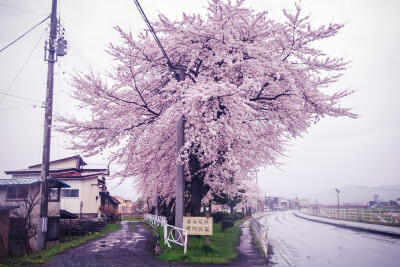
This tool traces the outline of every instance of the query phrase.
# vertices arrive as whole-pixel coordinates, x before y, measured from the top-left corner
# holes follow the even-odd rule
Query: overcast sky
[[[310,13],[315,24],[332,22],[348,22],[340,34],[319,44],[328,54],[344,57],[352,62],[351,67],[339,82],[333,85],[330,92],[348,88],[358,91],[343,101],[343,106],[350,106],[360,116],[357,120],[346,118],[326,118],[310,128],[301,139],[294,141],[288,149],[287,157],[281,160],[284,164],[280,170],[269,167],[259,172],[258,179],[262,191],[272,195],[284,196],[290,193],[319,191],[346,185],[359,185],[375,187],[382,185],[400,185],[400,86],[398,80],[400,72],[400,36],[398,28],[400,24],[400,0],[373,1],[369,0],[305,0],[303,4],[304,15]],[[42,154],[44,110],[40,106],[45,98],[47,70],[47,65],[44,61],[44,43],[49,34],[47,29],[50,21],[46,21],[17,42],[0,53],[0,124],[0,178],[7,178],[3,171],[25,168],[30,165],[41,163]],[[111,61],[105,50],[108,42],[118,42],[118,36],[112,27],[118,25],[135,33],[146,27],[132,0],[105,1],[101,0],[59,0],[58,8],[70,47],[67,56],[60,58],[55,68],[54,111],[64,114],[75,112],[74,103],[67,97],[71,89],[67,82],[74,69],[88,71],[89,67],[100,72],[110,67]],[[0,49],[6,46],[49,15],[52,0],[0,0]],[[182,13],[205,13],[206,1],[142,0],[141,5],[150,20],[154,20],[159,12],[172,19],[179,18]],[[292,0],[249,0],[245,4],[259,11],[267,9],[274,18],[282,19],[281,8],[295,8]],[[64,149],[65,137],[53,131],[52,137],[51,160],[79,154],[79,152]],[[128,198],[136,198],[126,182],[122,187],[111,190],[116,194],[121,194]],[[83,158],[89,163],[108,163],[101,155],[93,158]]]

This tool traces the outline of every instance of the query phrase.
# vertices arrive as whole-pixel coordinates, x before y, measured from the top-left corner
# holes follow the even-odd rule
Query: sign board
[[[185,217],[187,216],[183,217],[183,229],[188,231],[188,235],[212,235],[213,233],[213,219],[211,216],[210,218],[204,217]]]

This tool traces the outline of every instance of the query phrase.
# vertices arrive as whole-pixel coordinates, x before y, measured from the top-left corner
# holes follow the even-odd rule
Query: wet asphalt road
[[[400,266],[400,239],[382,235],[360,231],[355,231],[321,223],[311,221],[296,217],[292,211],[273,213],[264,218],[267,222],[269,229],[269,241],[272,246],[273,255],[271,257],[271,263],[275,263],[278,266],[318,267],[331,266],[345,267],[349,266],[376,267],[389,267]]]
[[[252,243],[252,238],[249,228],[249,221],[242,225],[242,235],[238,249],[240,254],[238,258],[228,265],[210,265],[171,263],[158,260],[150,253],[154,250],[152,233],[148,230],[139,222],[133,222],[121,221],[122,229],[103,237],[64,252],[55,256],[47,266],[79,267],[88,266],[183,266],[203,266],[201,267],[211,266],[215,267],[220,266],[237,266],[235,267],[244,266],[250,267],[259,266],[268,266],[266,260],[255,249]]]

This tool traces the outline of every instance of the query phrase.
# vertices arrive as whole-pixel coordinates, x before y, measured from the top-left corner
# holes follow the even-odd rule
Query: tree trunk
[[[191,154],[189,157],[189,167],[191,175],[190,192],[190,209],[191,216],[200,216],[201,206],[201,201],[203,197],[204,185],[204,174],[201,170],[200,164],[196,155]]]

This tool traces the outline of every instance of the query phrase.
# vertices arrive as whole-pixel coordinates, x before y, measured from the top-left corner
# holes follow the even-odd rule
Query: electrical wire
[[[0,92],[0,94],[3,94],[4,95],[13,97],[25,100],[33,101],[35,102],[42,103],[42,101],[32,99],[23,97],[10,94],[6,93]]]
[[[2,5],[7,7],[16,9],[22,11],[38,15],[45,16],[47,15],[45,14],[36,12],[28,10],[13,6],[2,3],[0,3],[0,5]]]
[[[10,108],[8,108],[0,109],[0,111],[11,110],[19,109],[29,107],[37,107],[34,105],[25,105],[23,106],[16,107]]]
[[[82,50],[74,40],[67,30],[65,33],[68,38],[69,43],[72,44],[70,47],[76,54],[81,61],[83,63],[89,67],[89,69],[93,69],[96,70],[93,65],[87,57]],[[61,27],[65,28],[64,25],[60,22]]]
[[[0,103],[2,102],[5,96],[9,91],[13,85],[14,83],[17,79],[24,68],[32,55],[36,48],[39,43],[46,32],[46,29],[40,37],[38,41],[35,45],[25,62],[21,68],[12,82],[6,91],[7,92],[2,92],[3,95],[1,99],[0,98]]]
[[[0,53],[13,44],[23,37],[35,28],[44,22],[49,18],[50,18],[50,15],[48,16],[43,20],[34,26],[25,33],[15,40],[0,50]]]
[[[43,11],[43,12],[47,13],[43,6],[42,5],[39,0],[36,0],[39,5]]]
[[[161,50],[167,60],[169,68],[173,71],[175,72],[176,70],[173,66],[167,54],[157,36],[146,15],[145,14],[138,1],[139,0],[134,0],[135,3],[137,8],[139,11],[142,17],[148,26],[150,31],[152,34],[157,44]]]

